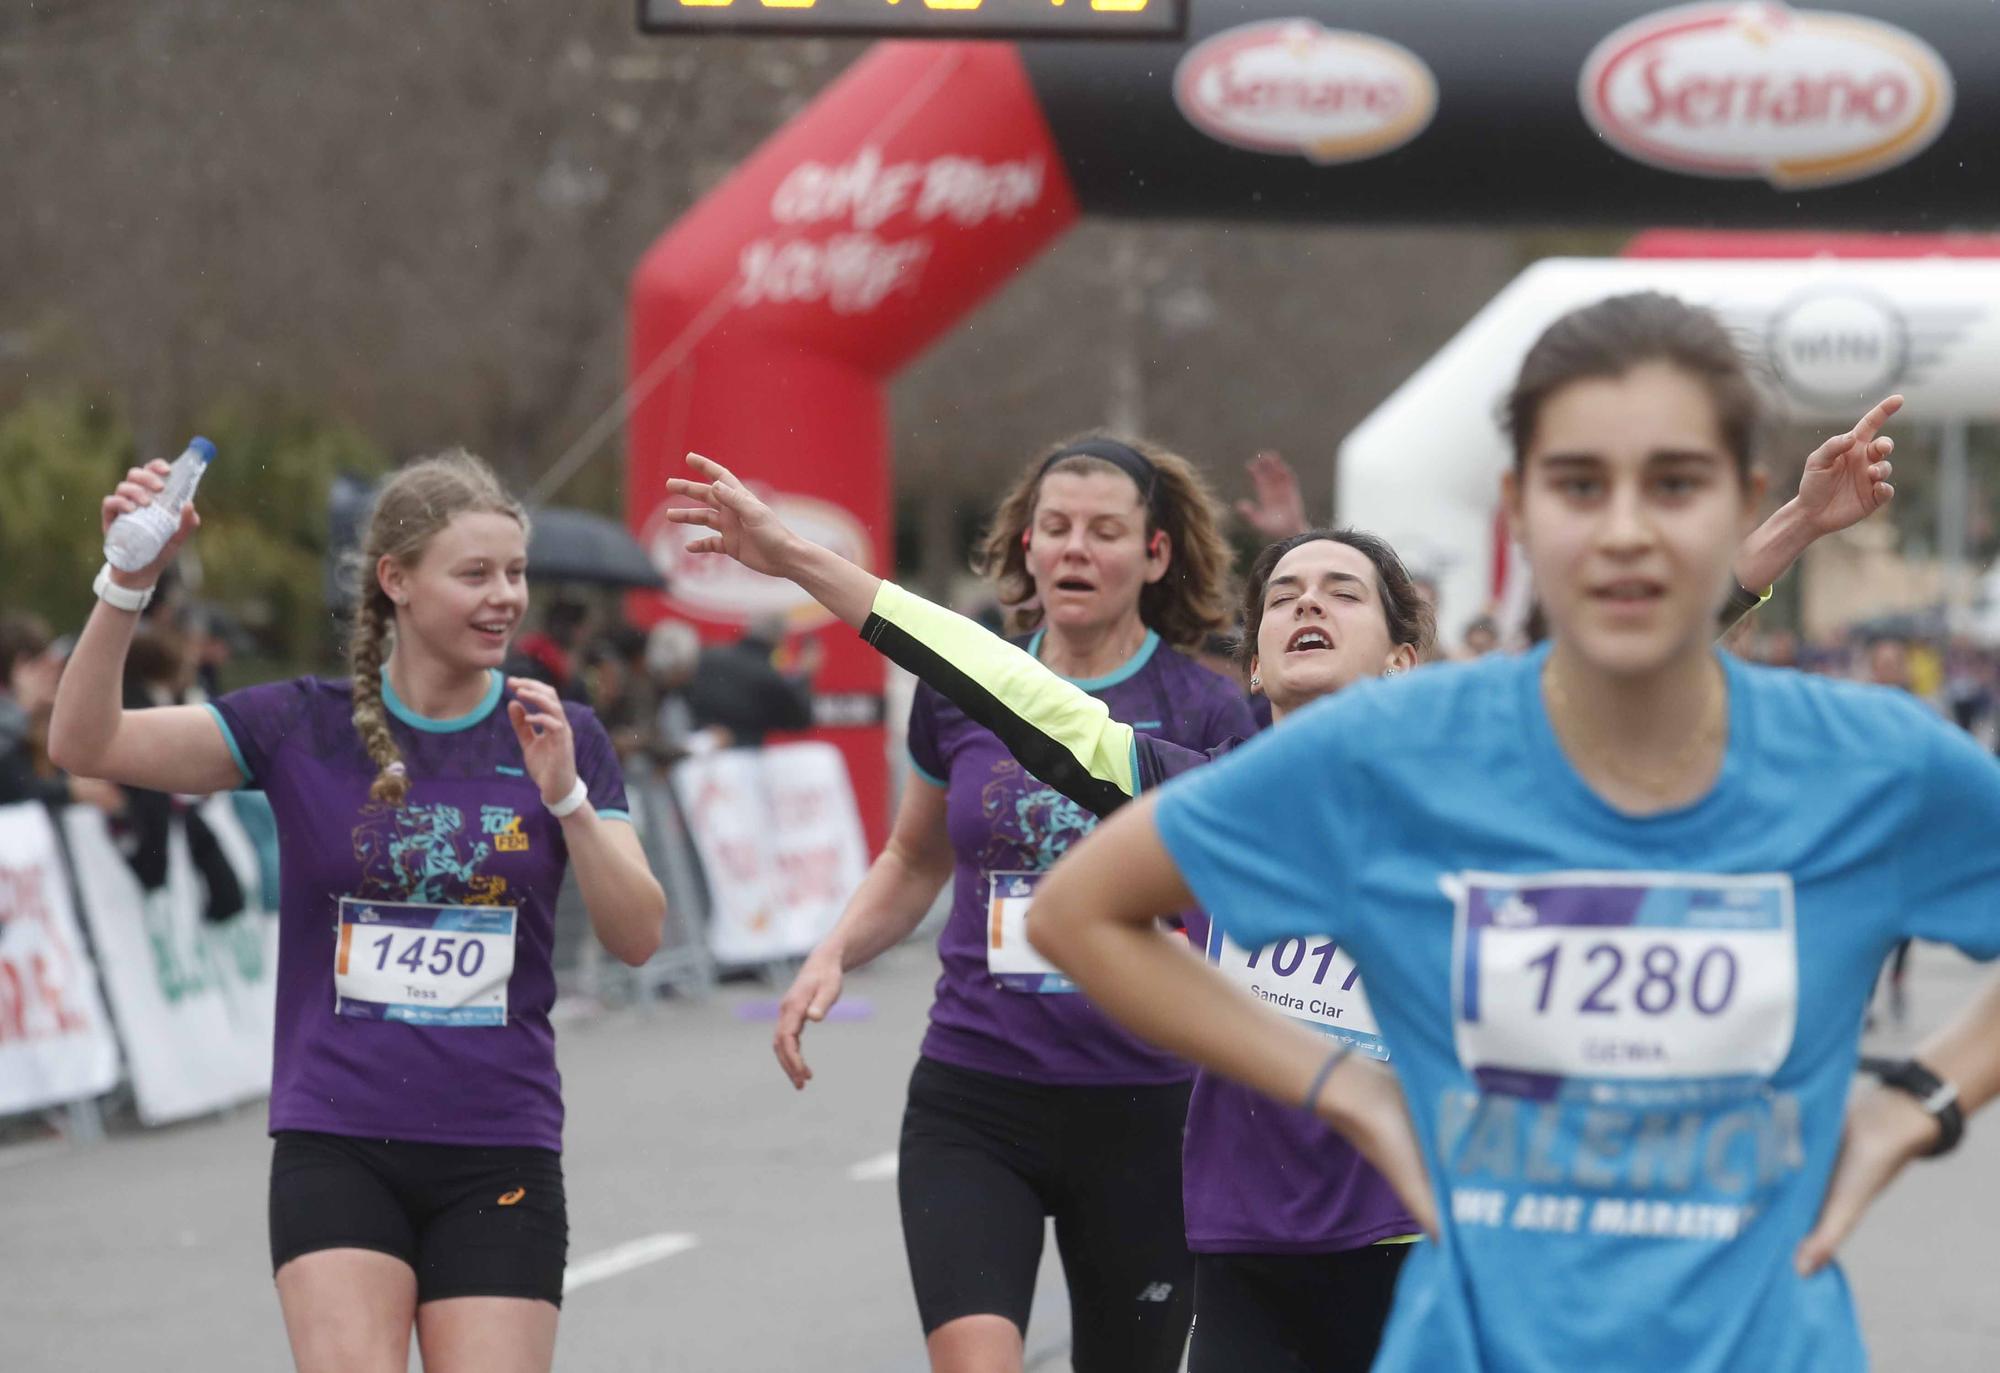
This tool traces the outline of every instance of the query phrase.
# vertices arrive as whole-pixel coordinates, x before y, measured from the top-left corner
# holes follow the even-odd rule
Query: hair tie
[[[399,760],[390,763],[383,769],[384,775],[401,778],[407,776],[407,766]]]

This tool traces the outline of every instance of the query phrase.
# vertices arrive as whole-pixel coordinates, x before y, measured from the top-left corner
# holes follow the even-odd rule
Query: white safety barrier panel
[[[242,883],[248,910],[218,925],[204,922],[200,887],[181,827],[171,830],[167,882],[146,893],[114,844],[103,815],[88,807],[72,807],[63,815],[83,908],[128,1058],[139,1117],[147,1125],[168,1123],[266,1095],[271,1077],[277,953],[276,893],[264,893],[253,844],[237,820],[229,798],[217,796],[199,808]]]
[[[717,962],[730,964],[764,963],[804,955],[825,934],[866,872],[867,851],[851,785],[840,751],[827,743],[807,742],[756,749],[731,749],[683,760],[673,771],[672,782],[706,875],[709,900],[708,944]]]
[[[117,1043],[78,924],[57,833],[46,809],[37,803],[0,807],[0,1115],[83,1101],[109,1090],[120,1075]]]

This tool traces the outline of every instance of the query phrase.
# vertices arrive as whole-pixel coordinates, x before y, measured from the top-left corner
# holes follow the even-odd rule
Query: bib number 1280
[[[1581,1015],[1615,1015],[1626,1005],[1641,1015],[1666,1015],[1683,1001],[1701,1015],[1720,1015],[1728,1010],[1740,979],[1738,954],[1727,945],[1713,944],[1684,953],[1674,943],[1654,943],[1635,951],[1631,960],[1617,943],[1597,942],[1571,954],[1564,967],[1565,945],[1554,941],[1542,954],[1528,959],[1525,967],[1538,976],[1536,1013],[1547,1013],[1558,994],[1559,969],[1562,973],[1561,995],[1577,994],[1581,998],[1574,1009]]]

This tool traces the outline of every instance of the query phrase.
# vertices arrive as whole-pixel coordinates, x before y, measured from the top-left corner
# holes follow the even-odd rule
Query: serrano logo
[[[748,570],[728,556],[687,553],[686,544],[708,532],[700,527],[673,524],[666,519],[664,503],[649,518],[641,542],[667,581],[666,600],[685,613],[705,620],[744,623],[780,613],[796,631],[824,624],[833,617],[790,582]],[[872,545],[866,527],[844,507],[805,496],[759,490],[778,516],[804,538],[829,548],[865,569],[873,565]]]
[[[1953,78],[1940,55],[1918,37],[1884,22],[1848,15],[1798,10],[1772,0],[1761,3],[1700,3],[1666,10],[1634,22],[1609,35],[1588,58],[1579,83],[1583,113],[1600,136],[1629,157],[1670,170],[1721,178],[1762,178],[1782,189],[1810,188],[1862,179],[1908,161],[1933,142],[1950,119],[1954,98]]]
[[[1173,94],[1183,115],[1202,132],[1219,141],[1257,152],[1299,155],[1320,164],[1358,161],[1386,153],[1411,141],[1427,127],[1437,107],[1437,86],[1431,71],[1415,54],[1395,43],[1366,34],[1327,29],[1308,19],[1283,19],[1248,24],[1221,32],[1189,50],[1176,71]]]

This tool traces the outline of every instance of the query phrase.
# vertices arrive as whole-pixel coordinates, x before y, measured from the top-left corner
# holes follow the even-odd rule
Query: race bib
[[[1329,937],[1289,938],[1248,952],[1211,923],[1207,956],[1232,982],[1250,992],[1268,1006],[1315,1029],[1352,1044],[1356,1049],[1382,1061],[1389,1058],[1353,960]]]
[[[1033,949],[1026,937],[1026,916],[1035,888],[1044,874],[1037,872],[995,872],[989,873],[989,902],[987,926],[987,957],[989,973],[1000,986],[1008,990],[1031,993],[1074,993],[1076,984]]]
[[[507,1021],[507,990],[514,964],[517,911],[514,907],[459,906],[373,901],[345,897],[340,900],[335,968],[336,1014],[359,1019],[400,1021],[426,1027],[502,1027]]]
[[[1784,1061],[1793,1040],[1798,1000],[1793,888],[1788,875],[1717,876],[1688,873],[1582,872],[1507,876],[1467,872],[1444,882],[1455,903],[1453,990],[1456,1044],[1461,1061],[1486,1090],[1549,1100],[1571,1082],[1600,1084],[1599,1096],[1622,1084],[1768,1079]]]

